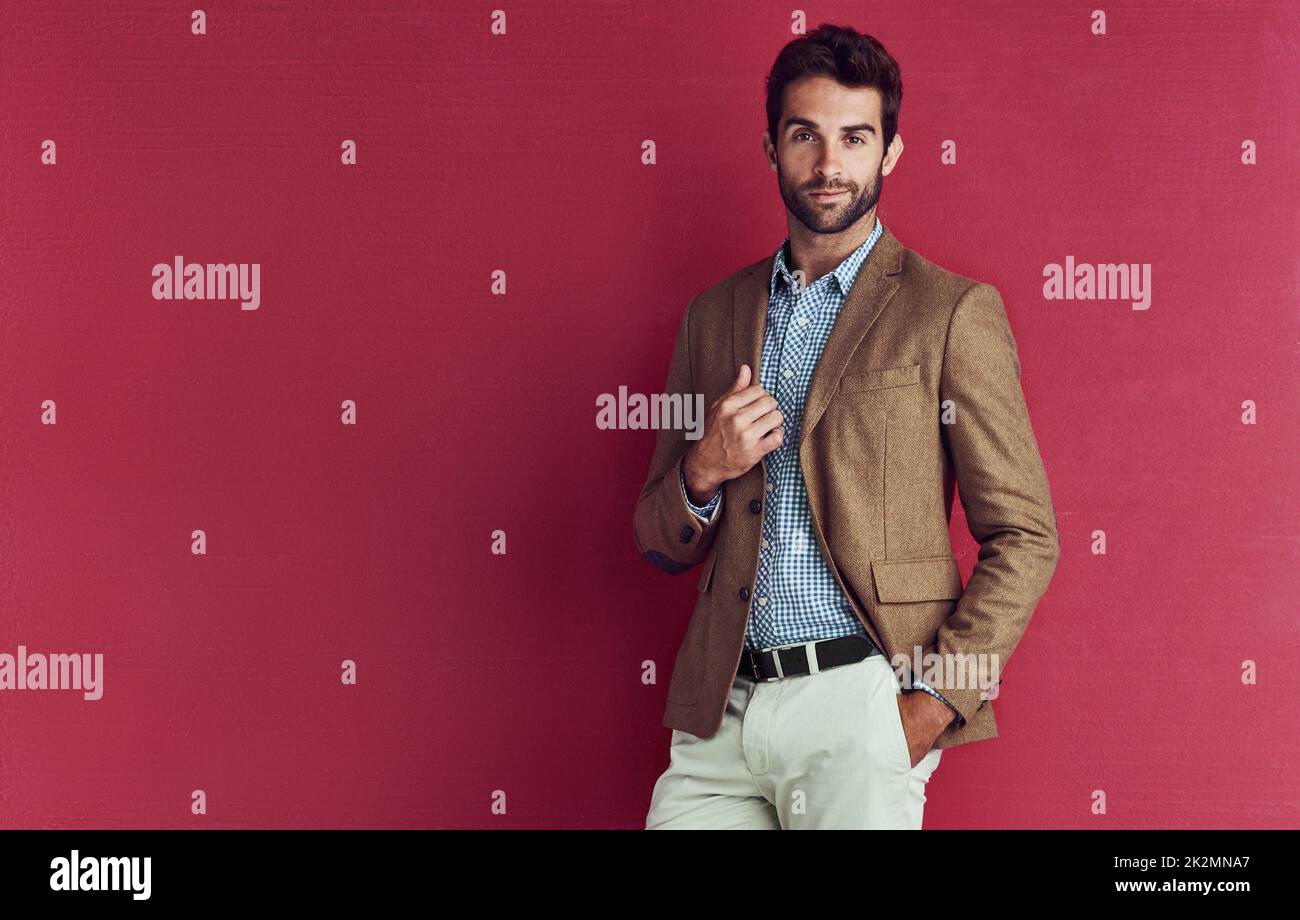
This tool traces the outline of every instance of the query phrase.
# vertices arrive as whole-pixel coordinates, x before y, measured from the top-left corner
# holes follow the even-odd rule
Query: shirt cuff
[[[686,490],[684,475],[684,469],[679,468],[679,480],[683,498],[689,510],[706,525],[712,523],[716,518],[721,501],[723,491],[721,487],[709,502],[703,506],[698,506],[692,502]]]

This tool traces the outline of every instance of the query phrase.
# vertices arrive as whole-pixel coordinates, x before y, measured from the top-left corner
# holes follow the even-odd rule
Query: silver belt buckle
[[[809,664],[809,675],[819,674],[820,669],[815,649],[818,639],[805,642],[783,645],[759,651],[771,651],[777,677],[763,678],[758,676],[757,667],[753,664],[753,660],[751,656],[751,665],[754,671],[756,679],[765,682],[771,682],[785,677],[779,654],[780,650],[802,647],[807,649],[807,657]]]

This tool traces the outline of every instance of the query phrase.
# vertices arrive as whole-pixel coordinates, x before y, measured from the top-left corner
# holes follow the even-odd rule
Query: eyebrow
[[[820,126],[816,123],[808,119],[796,116],[787,119],[786,126],[802,125],[815,130],[821,130]],[[845,133],[864,130],[869,132],[874,135],[876,132],[874,125],[867,123],[844,126],[841,130]]]

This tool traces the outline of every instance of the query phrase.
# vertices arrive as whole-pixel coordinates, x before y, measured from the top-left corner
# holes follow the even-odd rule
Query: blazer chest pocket
[[[921,365],[917,363],[903,366],[875,369],[842,375],[839,387],[840,393],[850,393],[899,387],[921,383]]]

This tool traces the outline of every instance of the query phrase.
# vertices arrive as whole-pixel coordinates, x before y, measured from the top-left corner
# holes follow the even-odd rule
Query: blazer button
[[[752,513],[757,514],[761,512],[762,508],[761,500],[753,499],[749,503],[749,509]]]
[[[740,598],[744,601],[748,601],[750,597],[750,591],[748,587],[741,587],[739,590],[739,594]]]
[[[689,543],[693,539],[694,533],[693,528],[686,524],[680,532],[679,538],[682,543]]]

